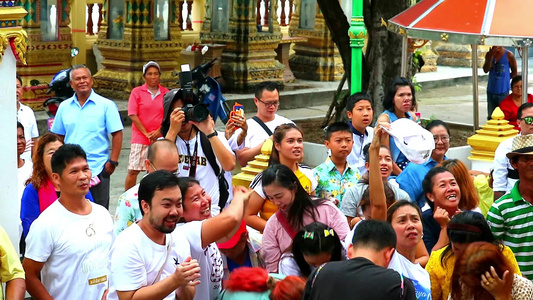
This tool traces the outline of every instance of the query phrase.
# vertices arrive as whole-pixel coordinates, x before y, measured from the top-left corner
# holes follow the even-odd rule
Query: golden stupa
[[[241,172],[233,176],[232,182],[234,186],[243,186],[248,187],[255,176],[264,170],[268,167],[268,163],[273,146],[273,142],[270,138],[266,139],[261,148],[261,154],[255,156],[254,160],[250,161],[246,167],[241,168]]]
[[[476,134],[468,138],[467,142],[473,149],[471,152],[471,156],[467,157],[471,160],[488,161],[493,161],[495,151],[501,142],[514,136],[519,132],[504,118],[504,114],[498,106],[491,115],[491,119],[480,129],[476,131]]]

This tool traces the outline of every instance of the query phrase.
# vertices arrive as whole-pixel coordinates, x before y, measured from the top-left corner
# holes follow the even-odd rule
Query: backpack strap
[[[210,165],[218,179],[219,189],[219,206],[221,210],[224,209],[225,206],[229,197],[229,186],[224,176],[224,172],[219,166],[216,160],[216,157],[213,150],[208,138],[203,132],[199,131],[200,133],[200,140],[202,149]]]
[[[252,119],[258,123],[265,131],[270,137],[273,133],[272,132],[266,125],[263,121],[256,116],[252,117]]]

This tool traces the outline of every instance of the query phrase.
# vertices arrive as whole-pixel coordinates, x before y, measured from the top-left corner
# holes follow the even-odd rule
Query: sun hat
[[[513,140],[512,147],[512,151],[508,153],[507,152],[507,157],[510,159],[518,155],[533,155],[533,134],[529,134],[527,135],[520,135],[516,136]]]
[[[396,145],[401,152],[406,156],[408,160],[416,164],[422,164],[427,162],[431,156],[432,152],[435,148],[435,144],[433,134],[419,125],[415,122],[406,118],[402,118],[395,121],[390,124],[390,129],[383,129],[386,131],[393,137]]]

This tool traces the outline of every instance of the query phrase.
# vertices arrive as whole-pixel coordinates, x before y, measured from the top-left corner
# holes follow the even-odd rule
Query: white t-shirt
[[[401,274],[405,277],[411,280],[415,289],[417,300],[431,300],[431,285],[429,273],[419,264],[417,263],[414,264],[402,255],[395,251],[393,255],[389,264],[388,268],[396,271]]]
[[[39,262],[43,262],[44,266],[41,272],[41,280],[44,286],[53,298],[58,300],[67,299],[101,299],[104,292],[108,287],[109,265],[109,252],[114,239],[112,218],[107,210],[103,206],[90,202],[92,209],[88,215],[78,215],[67,210],[59,201],[55,201],[34,221],[26,240],[26,258]]]
[[[266,197],[263,190],[262,183],[262,172],[255,176],[250,185],[250,189],[251,187],[261,198],[265,199]],[[318,183],[316,179],[313,175],[313,170],[308,167],[304,165],[300,164],[299,167],[299,171],[302,173],[310,180],[311,184],[311,192],[315,191],[316,187],[317,187]]]
[[[194,300],[215,300],[220,292],[224,273],[223,268],[223,261],[218,248],[215,243],[209,244],[206,248],[202,248],[201,233],[203,221],[192,221],[187,223],[179,223],[172,234],[173,236],[179,233],[184,233],[190,245],[191,255],[192,258],[198,261],[201,271],[200,284],[196,286],[196,292]]]
[[[25,152],[21,156],[21,158],[31,162],[31,147],[34,146],[33,143],[32,138],[36,138],[39,137],[39,134],[35,116],[33,110],[29,107],[20,103],[20,107],[17,113],[17,121],[23,125],[24,129],[24,133],[26,141],[26,148]]]
[[[252,148],[258,145],[263,143],[266,139],[270,137],[260,124],[251,118],[245,120],[248,126],[247,135],[244,142],[244,148]],[[277,114],[275,114],[274,119],[264,123],[270,129],[272,133],[275,131],[276,127],[280,125],[289,123],[294,124],[291,120]],[[239,129],[235,131],[234,136],[239,134],[243,129]]]
[[[507,158],[506,154],[512,151],[512,145],[514,138],[514,136],[500,143],[495,152],[494,159],[493,170],[493,190],[503,192],[509,192],[514,186],[517,180],[508,177],[508,170],[514,170],[510,163],[509,159]]]
[[[374,135],[374,128],[367,126],[366,129],[366,134],[362,135],[363,136],[353,134],[353,146],[352,150],[348,156],[347,159],[348,164],[358,169],[361,175],[365,174],[367,170],[365,166],[365,159],[363,150],[364,146],[371,143]]]
[[[195,148],[197,149],[196,158],[197,156],[196,174],[195,178],[200,182],[200,184],[211,197],[212,201],[211,206],[211,215],[215,216],[220,213],[219,202],[220,195],[219,188],[218,179],[209,163],[200,143],[200,135],[198,131],[195,137],[186,143],[179,135],[176,140],[176,144],[179,152],[180,159],[179,166],[180,176],[189,176],[191,157],[194,156]],[[224,177],[225,177],[229,187],[229,195],[227,203],[231,201],[233,193],[231,180],[227,179],[232,177],[230,172],[225,172]],[[223,133],[218,132],[218,137],[227,150],[233,153]],[[221,171],[222,169],[219,159],[215,158]]]
[[[33,169],[33,165],[31,160],[26,159],[23,166],[20,168],[18,168],[17,178],[18,180],[18,200],[20,201],[22,197],[26,184],[25,184],[28,178],[31,177]]]
[[[167,234],[164,246],[157,244],[147,237],[138,224],[134,223],[118,235],[112,247],[110,255],[111,268],[110,287],[108,299],[118,299],[117,290],[122,291],[133,291],[153,284],[164,262],[165,265],[159,281],[163,280],[175,272],[177,266],[190,256],[190,246],[183,233]],[[173,292],[163,299],[167,300],[175,299],[175,293]],[[167,251],[170,251],[166,263]]]
[[[303,277],[303,276],[299,267],[294,259],[294,255],[291,253],[285,253],[281,255],[280,260],[278,264],[278,273],[287,276],[296,276]],[[313,269],[315,268],[310,267]]]

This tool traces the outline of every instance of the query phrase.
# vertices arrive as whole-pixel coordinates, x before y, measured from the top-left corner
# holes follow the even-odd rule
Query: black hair
[[[172,173],[166,170],[159,170],[150,173],[143,177],[140,183],[138,191],[138,197],[139,207],[142,215],[144,216],[144,212],[142,208],[141,201],[143,200],[148,203],[149,207],[152,207],[152,199],[156,191],[160,191],[167,188],[171,188],[179,186],[179,179]]]
[[[412,107],[416,107],[417,103],[416,104],[415,90],[413,85],[410,80],[404,77],[396,77],[393,81],[389,87],[385,96],[383,100],[383,105],[384,109],[394,112],[394,98],[399,87],[403,87],[406,86],[410,87],[412,95]]]
[[[271,81],[263,81],[255,86],[254,92],[257,99],[261,99],[262,95],[262,94],[264,90],[271,91],[277,90],[279,95],[279,87],[278,83]]]
[[[391,205],[387,210],[387,221],[388,223],[392,223],[392,219],[395,212],[402,207],[407,206],[411,206],[409,207],[415,208],[420,218],[422,218],[422,213],[420,207],[416,204],[410,201],[406,200],[399,200]]]
[[[269,161],[269,165],[278,164],[280,163],[279,155],[279,151],[276,149],[275,145],[276,143],[281,144],[282,141],[288,131],[294,129],[300,132],[303,138],[304,135],[302,130],[296,125],[292,123],[285,123],[287,124],[282,124],[278,126],[277,126],[272,135],[273,142],[272,149],[272,150]]]
[[[441,265],[444,266],[447,259],[453,254],[452,247],[452,243],[465,244],[469,244],[475,242],[486,242],[494,244],[500,247],[503,247],[501,241],[495,239],[489,226],[482,214],[471,211],[464,211],[452,218],[448,224],[447,233],[449,239],[449,243],[441,254]]]
[[[533,103],[527,102],[525,103],[523,103],[518,109],[517,114],[517,118],[518,120],[522,119],[522,116],[523,110],[533,107]]]
[[[22,129],[24,135],[24,126],[22,125],[23,124],[17,121],[17,130],[18,128]]]
[[[453,175],[449,170],[441,166],[438,166],[433,168],[427,173],[422,182],[422,186],[425,198],[428,205],[429,205],[432,211],[434,209],[434,205],[432,201],[431,201],[427,198],[427,194],[433,192],[433,177],[441,173],[445,173],[445,172],[449,173]]]
[[[21,78],[17,73],[16,78],[20,83],[22,86],[22,79]]]
[[[363,147],[363,152],[364,158],[366,163],[369,163],[369,148],[371,144],[370,142]],[[392,155],[390,149],[386,146],[381,144],[380,149],[382,148],[388,150],[392,158]]]
[[[392,248],[396,248],[396,242],[397,238],[394,230],[390,224],[386,222],[377,220],[365,220],[361,221],[354,233],[353,237],[352,242],[354,248],[362,248],[371,249],[376,251],[380,251],[388,247]]]
[[[361,199],[359,205],[362,211],[366,211],[366,209],[370,204],[370,190],[368,185],[369,183],[368,172],[363,175],[363,176],[359,182],[367,185],[362,195],[361,194]],[[390,184],[386,181],[387,182],[383,182],[384,190],[386,201],[387,208],[388,207],[392,205],[392,204],[396,202],[396,196]]]
[[[357,92],[348,97],[346,104],[346,110],[350,112],[352,112],[353,109],[356,103],[360,101],[365,100],[369,102],[372,108],[373,106],[373,102],[371,98],[368,94],[360,92]]]
[[[448,125],[444,122],[440,120],[432,120],[426,125],[425,129],[429,131],[431,131],[432,128],[440,126],[443,126],[446,130],[448,134],[449,135],[450,135],[450,131]]]
[[[308,277],[311,273],[311,269],[309,265],[304,259],[304,255],[318,255],[322,253],[330,253],[331,257],[330,261],[341,261],[343,258],[343,247],[337,233],[333,229],[322,223],[318,222],[315,222],[305,226],[298,232],[294,238],[292,246],[292,251],[294,259],[304,277]]]
[[[518,82],[522,81],[522,76],[520,75],[516,75],[518,76],[514,76],[511,80],[511,87]]]
[[[325,132],[325,139],[328,140],[329,140],[332,134],[336,132],[346,132],[352,134],[352,131],[350,125],[344,122],[336,122],[327,126]]]
[[[263,189],[267,186],[274,184],[290,190],[295,190],[295,194],[294,199],[288,210],[288,216],[287,218],[290,224],[294,229],[298,230],[304,226],[303,222],[304,216],[307,214],[311,216],[314,221],[316,221],[318,212],[316,207],[322,204],[325,200],[323,199],[312,199],[308,193],[304,189],[301,185],[297,177],[291,169],[284,165],[280,164],[275,164],[268,167],[262,174],[262,185]]]
[[[179,177],[179,185],[182,195],[183,199],[182,204],[183,210],[185,210],[185,200],[188,189],[194,185],[195,184],[200,185],[199,181],[192,177]]]
[[[61,175],[64,170],[70,162],[77,158],[82,158],[85,160],[87,160],[85,151],[79,145],[75,144],[64,144],[58,148],[56,152],[52,155],[51,162],[51,167],[53,172]]]

